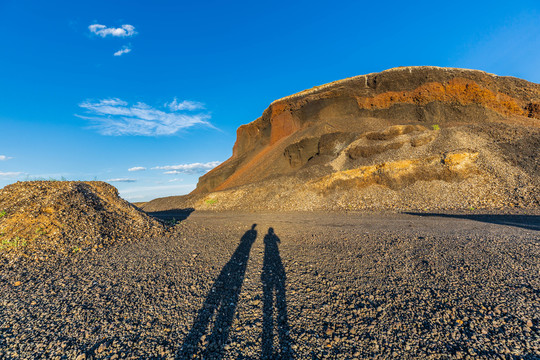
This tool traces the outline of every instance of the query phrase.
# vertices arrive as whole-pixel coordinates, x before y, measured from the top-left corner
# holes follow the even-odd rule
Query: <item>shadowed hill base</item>
[[[540,161],[534,152],[540,142],[540,85],[515,78],[498,76],[474,70],[427,67],[408,67],[394,69],[333,82],[274,101],[259,119],[238,129],[232,157],[200,178],[197,188],[188,196],[157,199],[141,205],[145,211],[161,211],[175,208],[279,210],[348,209],[430,209],[526,207],[539,207]]]
[[[164,226],[159,222],[119,197],[117,189],[105,182],[45,181],[32,181],[28,182],[18,182],[0,189],[0,252],[10,254],[34,255],[39,256],[49,253],[58,253],[77,252],[96,247],[100,247],[116,242],[164,234]]]
[[[433,213],[416,213],[410,212],[406,214],[427,217],[434,217],[449,218],[471,220],[494,224],[511,226],[531,230],[540,231],[540,216],[536,215],[510,214],[455,214]]]

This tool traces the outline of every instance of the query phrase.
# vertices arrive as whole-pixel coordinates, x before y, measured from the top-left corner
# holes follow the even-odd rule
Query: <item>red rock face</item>
[[[495,121],[521,124],[529,126],[539,126],[540,112],[540,85],[514,78],[496,76],[479,71],[429,67],[395,68],[381,73],[355,77],[320,86],[276,101],[254,122],[239,127],[232,157],[220,166],[201,177],[195,193],[226,189],[266,179],[271,176],[291,173],[290,160],[283,155],[286,147],[307,137],[339,132],[363,132],[380,130],[388,126],[404,124],[429,126],[435,124],[448,126]]]
[[[464,78],[455,78],[446,82],[440,83],[436,82],[432,82],[424,84],[411,91],[390,91],[370,97],[357,97],[359,107],[365,109],[379,109],[388,108],[396,104],[404,104],[426,105],[435,101],[464,106],[466,105],[477,104],[506,115],[525,115],[525,104],[523,100],[517,99],[499,91],[493,91],[471,80]]]
[[[280,140],[292,134],[300,129],[300,124],[294,118],[290,111],[284,111],[271,117],[271,125],[270,146],[275,144]]]
[[[240,126],[237,130],[237,139],[233,147],[233,157],[237,157],[239,154],[243,154],[253,147],[256,141],[260,139],[260,128],[254,123]]]

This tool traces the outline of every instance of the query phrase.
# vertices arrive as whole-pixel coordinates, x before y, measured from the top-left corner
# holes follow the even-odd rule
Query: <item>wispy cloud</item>
[[[207,120],[211,117],[207,114],[202,113],[194,114],[186,114],[161,110],[152,107],[146,104],[141,102],[131,105],[124,101],[117,98],[94,101],[86,101],[78,105],[87,111],[88,115],[75,115],[81,118],[86,119],[94,123],[94,127],[103,135],[138,135],[149,136],[172,135],[183,129],[189,128],[198,125],[213,127]]]
[[[0,178],[10,178],[18,176],[22,174],[21,172],[1,172],[0,170]]]
[[[133,167],[128,169],[129,172],[142,171],[146,170],[146,168],[144,167]]]
[[[104,38],[108,36],[119,37],[130,37],[137,34],[133,25],[127,24],[122,25],[118,28],[110,27],[100,24],[91,24],[88,28],[91,32],[95,34]]]
[[[124,199],[129,200],[139,200],[144,199],[149,200],[158,197],[182,194],[188,193],[195,188],[195,184],[171,184],[169,185],[146,186],[123,189],[119,190],[120,194]]]
[[[132,49],[130,47],[126,46],[125,46],[120,50],[119,50],[112,55],[117,56],[122,56],[124,54],[131,52]]]
[[[128,104],[128,103],[117,98],[112,98],[114,99],[104,99],[99,101],[99,105],[104,106],[108,105],[109,106],[127,106]]]
[[[162,166],[158,166],[151,169],[157,170],[168,170],[163,173],[166,174],[192,174],[203,173],[207,172],[217,166],[222,162],[219,161],[212,161],[214,162],[202,163],[197,163],[185,164]]]
[[[5,155],[0,155],[0,161],[3,161],[11,159],[12,158]]]
[[[135,179],[123,178],[115,178],[113,179],[109,179],[105,181],[108,182],[115,182],[128,183],[132,183],[137,181]]]
[[[164,104],[172,111],[180,111],[185,110],[192,111],[200,109],[204,109],[204,104],[199,102],[186,100],[179,102],[175,97],[172,102]]]

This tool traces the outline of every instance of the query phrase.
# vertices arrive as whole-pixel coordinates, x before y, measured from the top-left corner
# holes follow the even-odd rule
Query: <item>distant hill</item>
[[[275,101],[254,121],[238,128],[232,157],[200,178],[196,189],[189,195],[156,199],[141,205],[145,211],[158,211],[190,207],[197,209],[303,210],[376,209],[445,209],[535,207],[540,206],[540,161],[537,153],[540,146],[540,85],[512,77],[502,77],[475,70],[432,67],[404,67],[346,79],[319,86]]]

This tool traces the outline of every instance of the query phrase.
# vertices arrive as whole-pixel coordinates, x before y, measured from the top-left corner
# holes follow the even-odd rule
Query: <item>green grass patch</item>
[[[23,247],[27,245],[27,241],[18,237],[14,237],[16,238],[2,240],[0,243],[0,250],[2,250],[12,248],[16,248]]]
[[[206,202],[204,203],[211,205],[215,204],[219,201],[216,199],[208,199],[204,201]]]
[[[0,211],[0,218],[4,217],[7,213],[5,212],[7,211]]]
[[[432,125],[433,130],[440,130],[440,126],[437,124],[433,124],[435,125]]]

